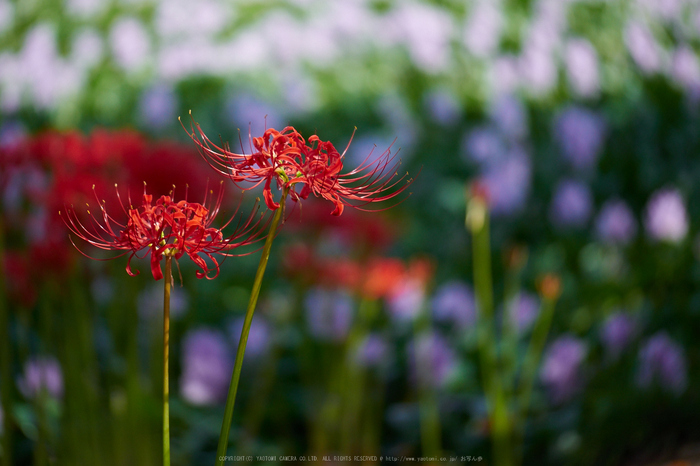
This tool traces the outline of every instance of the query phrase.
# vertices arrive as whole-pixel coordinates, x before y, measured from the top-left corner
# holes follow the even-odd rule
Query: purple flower
[[[587,355],[587,347],[582,341],[570,335],[565,335],[560,337],[551,344],[544,355],[540,375],[542,381],[550,392],[554,403],[561,403],[567,401],[580,389],[582,384],[581,365]]]
[[[687,385],[687,373],[686,362],[683,350],[680,345],[671,340],[665,332],[658,332],[644,343],[639,353],[639,360],[640,368],[637,381],[640,386],[645,388],[650,386],[654,380],[664,388],[678,395],[684,391]]]
[[[0,149],[6,149],[14,147],[18,145],[26,138],[27,132],[25,127],[18,121],[7,121],[0,126]]]
[[[349,331],[352,320],[353,312],[353,304],[351,298],[347,293],[340,291],[333,291],[320,288],[314,288],[307,293],[304,301],[307,323],[311,334],[318,339],[326,341],[334,341],[338,342],[344,340]]]
[[[534,295],[529,293],[521,292],[517,297],[514,303],[509,308],[509,319],[515,330],[519,334],[526,332],[533,325],[539,314],[540,308],[540,303],[538,298]]]
[[[488,81],[492,83],[494,94],[505,94],[514,92],[518,86],[520,77],[519,62],[517,57],[509,55],[501,56],[494,59],[488,72],[489,77]]]
[[[506,151],[505,145],[497,131],[493,128],[489,126],[482,126],[474,129],[466,135],[463,141],[463,145],[464,151],[469,158],[480,164],[492,164],[502,159]]]
[[[671,188],[667,188],[658,191],[652,196],[647,205],[645,219],[645,227],[649,236],[654,240],[677,243],[684,239],[688,231],[688,220],[686,211],[683,200],[680,194],[676,189]]]
[[[248,338],[246,346],[246,357],[256,358],[266,353],[270,346],[270,327],[266,320],[261,315],[255,315],[250,326]],[[237,319],[231,324],[229,333],[237,348],[239,344],[245,318],[243,317]]]
[[[672,59],[671,72],[673,78],[678,84],[687,89],[696,89],[700,84],[700,65],[697,57],[693,49],[686,45],[678,47],[673,55]]]
[[[431,305],[434,319],[439,322],[445,322],[454,323],[461,330],[474,325],[476,318],[476,306],[474,296],[470,287],[466,284],[460,281],[455,280],[446,283],[439,287],[434,296]]]
[[[562,229],[571,228],[579,228],[585,226],[591,214],[592,208],[592,196],[590,190],[587,185],[579,181],[571,180],[563,180],[557,187],[550,208],[550,219],[555,226]]]
[[[686,2],[682,0],[637,0],[637,3],[645,8],[651,16],[656,18],[659,17],[668,20],[681,17],[683,7]]]
[[[171,87],[165,84],[156,84],[143,92],[140,103],[140,112],[142,120],[149,126],[157,129],[161,129],[173,123],[174,122],[178,104],[176,95]]]
[[[582,107],[570,106],[563,110],[555,120],[555,131],[557,140],[562,149],[564,156],[575,169],[589,169],[595,166],[604,141],[605,131],[605,126],[601,117],[595,113]]]
[[[497,6],[488,1],[486,2],[478,2],[475,6],[474,10],[470,15],[465,27],[464,34],[464,43],[468,50],[474,55],[481,58],[485,58],[491,56],[497,49],[499,44],[503,22],[502,12]]]
[[[365,163],[371,164],[379,159],[386,149],[390,147],[395,140],[379,134],[364,135],[354,138],[345,157],[348,165],[356,166]],[[394,145],[391,149],[393,154],[398,148]]]
[[[457,367],[457,361],[455,353],[446,340],[440,335],[434,332],[420,334],[407,348],[409,361],[411,361],[412,375],[419,383],[428,385],[437,388],[444,386],[444,385]]]
[[[397,322],[404,322],[413,321],[420,313],[425,301],[425,292],[423,284],[419,280],[407,279],[399,283],[391,293],[387,301],[390,316]]]
[[[151,45],[149,36],[141,21],[134,18],[125,17],[118,20],[113,26],[109,38],[116,63],[128,72],[133,72],[137,70],[147,63],[151,52]]]
[[[437,122],[443,125],[449,125],[453,124],[459,120],[461,116],[461,109],[459,100],[454,94],[447,90],[442,89],[430,92],[425,96],[424,101],[429,113],[430,117]]]
[[[183,341],[182,358],[182,372],[180,380],[180,391],[183,398],[190,403],[197,405],[212,405],[222,402],[226,397],[233,364],[224,335],[216,330],[205,328],[188,331]]]
[[[527,133],[528,129],[528,120],[526,111],[521,101],[516,97],[509,94],[505,94],[496,99],[493,103],[490,110],[490,117],[498,127],[500,131],[510,139],[516,139],[524,137]]]
[[[507,153],[503,160],[497,163],[488,165],[481,178],[481,182],[485,185],[489,195],[489,205],[493,215],[511,215],[522,209],[526,204],[530,187],[531,177],[531,163],[529,155],[517,147]]]
[[[102,58],[104,52],[103,40],[101,35],[95,29],[84,29],[75,35],[73,39],[70,59],[73,64],[82,69],[88,69],[97,65]]]
[[[64,389],[63,377],[60,365],[56,358],[49,356],[47,357],[39,357],[30,359],[25,363],[23,375],[18,381],[17,385],[21,393],[27,398],[31,399],[39,396],[41,392],[45,390],[48,395],[56,399],[60,399],[63,397]]]
[[[404,2],[390,14],[390,23],[386,21],[386,26],[394,30],[396,39],[406,45],[411,59],[416,66],[426,72],[432,74],[439,72],[448,66],[450,58],[450,37],[452,33],[453,26],[451,17],[443,10],[425,4],[413,2]]]
[[[600,338],[608,356],[613,360],[616,360],[622,352],[628,345],[636,332],[636,324],[628,314],[618,312],[608,317],[603,324],[600,330]]]
[[[387,359],[389,351],[389,345],[383,337],[375,333],[372,333],[367,336],[358,347],[355,354],[355,359],[358,364],[364,367],[377,367],[382,365]]]
[[[645,74],[651,74],[659,71],[662,65],[662,57],[659,45],[649,29],[644,25],[636,21],[632,21],[626,26],[624,34],[624,40],[630,54],[637,65]]]
[[[249,94],[238,94],[230,98],[226,103],[226,114],[230,121],[241,128],[244,141],[246,141],[248,129],[253,136],[262,135],[266,128],[282,128],[286,126],[278,109],[270,103]]]
[[[558,77],[558,70],[553,58],[551,51],[535,46],[529,46],[520,57],[518,64],[518,68],[524,84],[532,94],[539,96],[547,94],[557,83]]]
[[[596,232],[601,241],[608,244],[617,244],[626,245],[633,239],[637,232],[637,224],[632,212],[628,206],[624,201],[617,199],[606,201],[596,219]]]
[[[576,94],[583,97],[590,97],[598,93],[599,87],[598,56],[592,45],[586,39],[573,39],[568,42],[565,52],[565,60],[567,73],[570,84]]]

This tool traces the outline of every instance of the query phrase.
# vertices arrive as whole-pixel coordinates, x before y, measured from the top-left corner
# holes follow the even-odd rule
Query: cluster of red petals
[[[125,252],[115,257],[129,254],[126,270],[131,276],[138,275],[130,269],[133,257],[144,257],[150,254],[151,268],[154,279],[159,280],[163,278],[161,262],[165,254],[179,260],[185,254],[201,269],[196,272],[196,277],[212,279],[219,275],[220,266],[214,255],[232,256],[231,251],[238,247],[250,244],[258,240],[259,232],[258,226],[262,217],[255,216],[257,209],[253,210],[245,222],[239,222],[235,233],[225,238],[222,231],[231,221],[233,217],[220,229],[211,226],[219,210],[223,195],[222,189],[211,208],[206,207],[207,200],[205,195],[204,205],[183,200],[176,202],[169,196],[162,196],[153,203],[153,196],[145,193],[145,187],[142,204],[137,208],[130,206],[128,210],[121,204],[128,219],[125,224],[117,221],[106,211],[105,204],[97,199],[100,211],[101,221],[91,215],[88,226],[81,221],[73,207],[67,209],[64,221],[73,234],[97,248],[108,250],[120,250]],[[205,257],[211,260],[213,267],[206,262]],[[209,276],[210,270],[215,270],[215,275]]]
[[[57,212],[66,205],[84,205],[93,199],[93,187],[104,196],[109,206],[119,201],[112,188],[115,182],[128,191],[139,192],[145,181],[154,197],[169,193],[173,185],[181,186],[188,185],[193,192],[205,192],[210,169],[198,159],[196,150],[192,146],[166,141],[152,142],[134,130],[112,130],[96,129],[87,135],[74,131],[45,131],[35,135],[23,135],[0,147],[0,196],[4,201],[0,212],[8,241],[7,247],[41,264],[40,272],[60,278],[64,276],[75,256]]]
[[[408,174],[399,177],[397,172],[400,162],[389,148],[379,157],[371,162],[372,153],[355,169],[342,174],[345,150],[341,155],[331,142],[323,141],[315,134],[306,141],[293,127],[286,127],[281,132],[271,128],[266,130],[262,137],[251,137],[251,154],[232,152],[227,144],[217,145],[208,138],[197,123],[193,122],[188,134],[198,146],[203,156],[213,168],[230,178],[235,184],[243,189],[250,189],[264,183],[264,198],[269,209],[274,210],[279,207],[272,194],[272,182],[280,189],[288,189],[292,200],[306,199],[310,194],[331,201],[335,206],[332,215],[340,216],[346,205],[362,210],[364,205],[391,199],[403,192],[411,183],[413,179],[406,179]],[[246,182],[254,185],[246,187]]]

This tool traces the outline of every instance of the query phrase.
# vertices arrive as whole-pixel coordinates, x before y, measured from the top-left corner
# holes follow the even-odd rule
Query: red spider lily
[[[395,179],[400,162],[389,148],[377,159],[370,162],[371,153],[355,170],[342,174],[344,158],[352,138],[342,155],[337,151],[331,142],[323,141],[316,135],[311,136],[307,142],[293,127],[286,127],[281,132],[271,128],[266,130],[262,137],[251,137],[251,155],[230,152],[227,142],[220,147],[213,143],[204,133],[199,125],[194,120],[188,134],[199,147],[202,154],[212,167],[229,178],[242,189],[251,189],[264,182],[264,199],[269,209],[274,210],[280,206],[274,199],[271,190],[271,185],[274,180],[278,187],[288,189],[292,200],[306,199],[311,193],[334,203],[335,208],[331,215],[341,215],[346,205],[362,210],[365,204],[388,200],[400,194],[412,183],[412,179],[401,185],[408,173]],[[238,185],[245,182],[254,184],[246,188]],[[295,191],[296,185],[302,186],[299,192]]]
[[[145,183],[143,201],[140,208],[129,207],[128,212],[116,190],[122,209],[129,219],[125,224],[120,223],[107,213],[104,200],[102,203],[94,193],[100,208],[102,223],[89,212],[90,218],[89,227],[81,222],[73,207],[67,209],[64,221],[72,233],[95,247],[106,250],[124,250],[117,258],[130,253],[126,269],[130,276],[138,275],[139,271],[133,272],[131,268],[131,261],[134,256],[141,258],[150,253],[151,257],[151,271],[156,280],[162,279],[163,275],[160,263],[163,257],[167,255],[179,260],[185,253],[201,270],[196,271],[197,278],[214,279],[219,273],[219,263],[213,255],[232,256],[230,250],[258,241],[258,226],[262,218],[255,219],[257,208],[253,210],[246,220],[239,223],[233,235],[227,237],[223,236],[222,229],[230,224],[235,215],[220,229],[210,227],[219,210],[223,196],[223,190],[220,191],[211,208],[207,208],[207,195],[202,204],[189,202],[185,200],[175,202],[171,196],[161,196],[154,204],[152,195],[146,194]],[[211,269],[203,257],[209,258],[213,263],[216,274],[210,277],[209,273]],[[76,247],[85,257],[94,258],[84,253]]]

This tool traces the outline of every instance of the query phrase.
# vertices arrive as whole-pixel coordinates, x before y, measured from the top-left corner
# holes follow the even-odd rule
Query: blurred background
[[[515,355],[525,348],[542,302],[536,286],[545,272],[561,278],[562,291],[536,377],[523,444],[524,464],[655,464],[698,456],[700,433],[700,188],[700,4],[694,0],[431,0],[257,0],[59,0],[0,0],[0,191],[2,278],[0,341],[4,464],[160,464],[162,283],[152,280],[147,261],[133,261],[138,277],[125,274],[126,258],[102,262],[84,259],[71,244],[58,210],[95,201],[92,187],[120,215],[113,184],[139,198],[145,180],[154,196],[188,184],[188,197],[195,202],[222,179],[201,158],[176,117],[189,124],[189,110],[213,141],[231,141],[289,125],[332,142],[342,152],[357,127],[345,161],[348,168],[391,147],[414,178],[411,197],[388,211],[369,213],[349,209],[339,218],[329,216],[333,206],[308,199],[293,209],[274,245],[249,340],[231,436],[231,452],[255,455],[312,455],[339,454],[480,456],[491,465],[490,432],[477,348],[471,238],[465,228],[466,186],[479,179],[489,195],[496,327],[509,321],[516,330]],[[173,464],[208,464],[213,462],[234,353],[259,255],[226,259],[216,280],[197,280],[192,263],[182,261],[173,294],[170,380]],[[238,192],[227,180],[223,217],[233,213]],[[88,246],[78,245],[90,257],[109,258]],[[505,299],[515,270],[517,294]],[[244,199],[246,209],[258,192]]]

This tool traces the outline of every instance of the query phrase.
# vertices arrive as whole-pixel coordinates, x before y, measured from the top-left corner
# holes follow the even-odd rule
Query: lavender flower
[[[500,136],[496,130],[489,126],[480,126],[467,133],[463,141],[463,150],[468,157],[479,164],[492,164],[502,159],[506,151],[506,148]]]
[[[683,200],[680,194],[676,189],[670,188],[666,188],[656,192],[649,201],[647,205],[645,219],[645,227],[649,236],[654,240],[661,241],[667,241],[673,243],[678,243],[684,239],[688,231],[688,220],[686,211]]]
[[[520,148],[516,147],[507,153],[502,161],[488,166],[481,178],[481,182],[485,185],[489,195],[489,205],[493,215],[511,215],[522,209],[526,204],[531,182],[531,162],[529,156]]]
[[[527,331],[533,325],[539,314],[540,306],[539,299],[534,295],[529,293],[521,292],[509,308],[508,315],[511,324],[517,333],[521,334]]]
[[[158,2],[154,22],[158,34],[165,39],[186,41],[202,37],[202,35],[213,36],[219,33],[231,21],[229,12],[220,1],[205,0],[199,1],[196,8],[191,8],[191,4],[184,0],[171,0],[167,2]]]
[[[617,199],[606,201],[596,219],[596,231],[597,235],[602,242],[609,244],[617,244],[626,245],[633,239],[637,232],[637,224],[632,212],[628,206],[624,201]]]
[[[182,372],[180,380],[180,391],[183,398],[190,403],[197,405],[211,405],[219,403],[225,399],[233,365],[224,335],[218,331],[206,328],[201,328],[187,332],[183,342],[182,359]]]
[[[557,83],[558,77],[558,70],[550,51],[539,47],[532,46],[526,49],[519,59],[518,68],[523,80],[523,83],[532,94],[539,96],[547,94]]]
[[[668,20],[680,17],[685,1],[683,0],[637,0],[637,3],[644,7],[648,12],[648,13],[654,17],[660,17]]]
[[[622,352],[628,346],[636,331],[636,324],[628,314],[618,312],[609,316],[603,324],[600,330],[600,338],[607,354],[612,360],[616,360]]]
[[[490,117],[498,127],[500,131],[510,139],[516,139],[524,137],[527,133],[528,128],[527,113],[520,99],[510,94],[506,94],[497,98],[493,103],[490,109]]]
[[[637,381],[640,386],[644,388],[648,387],[656,380],[663,388],[679,396],[687,387],[687,372],[685,356],[682,348],[669,337],[664,331],[655,334],[646,341],[639,352],[639,360],[640,368]]]
[[[461,330],[465,329],[475,324],[476,319],[476,307],[474,295],[470,287],[466,284],[460,281],[455,280],[446,283],[439,287],[432,300],[431,306],[434,319],[439,322],[446,322],[455,324]]]
[[[461,109],[459,100],[454,94],[447,90],[442,89],[429,92],[424,99],[425,104],[432,119],[443,125],[450,125],[455,123],[461,118]]]
[[[140,106],[140,110],[141,119],[149,126],[157,129],[161,129],[171,124],[175,119],[178,104],[176,96],[171,86],[164,84],[157,84],[145,90],[141,96]]]
[[[251,323],[246,348],[246,357],[255,358],[266,353],[270,346],[270,327],[266,320],[261,315],[256,315]],[[231,324],[229,333],[237,348],[239,344],[245,318],[243,317],[237,319]]]
[[[442,336],[433,332],[420,334],[407,348],[409,360],[412,368],[412,376],[421,383],[436,388],[444,386],[457,367],[457,360],[454,351]]]
[[[555,120],[555,131],[557,140],[562,149],[564,156],[575,169],[589,169],[595,166],[596,162],[604,141],[605,131],[605,124],[599,115],[582,107],[570,106],[563,110]]]
[[[406,322],[413,321],[421,312],[425,299],[425,293],[423,284],[420,281],[412,279],[406,279],[397,285],[389,297],[387,303],[390,315],[396,322]]]
[[[693,49],[686,45],[678,47],[672,57],[671,72],[672,76],[677,83],[686,89],[692,90],[700,87],[700,65],[697,57]]]
[[[22,377],[18,380],[17,385],[21,393],[27,398],[35,398],[45,390],[48,395],[56,399],[62,399],[64,391],[64,385],[62,371],[59,363],[57,359],[51,356],[32,358],[25,363]]]
[[[84,29],[74,36],[71,50],[70,61],[79,68],[84,69],[88,69],[98,64],[103,55],[103,40],[101,36],[96,30],[90,28]]]
[[[242,127],[244,135],[250,130],[251,135],[262,135],[266,128],[283,128],[285,126],[282,116],[277,108],[269,103],[249,94],[238,94],[230,98],[226,103],[226,114],[231,122]]]
[[[518,57],[510,55],[496,57],[491,64],[488,74],[489,76],[488,81],[493,87],[494,94],[508,94],[514,92],[518,86],[520,78],[519,62]]]
[[[380,158],[386,148],[392,145],[393,139],[380,134],[369,134],[360,136],[354,139],[345,157],[346,163],[355,166],[362,164],[366,159],[369,164],[374,162]],[[392,148],[392,152],[396,149]]]
[[[134,18],[125,17],[119,19],[113,26],[110,33],[109,38],[113,54],[118,65],[128,72],[133,72],[145,65],[148,61],[151,51],[151,45],[149,36],[141,21]]]
[[[481,58],[485,58],[490,56],[497,51],[503,25],[503,20],[502,13],[498,7],[489,1],[483,1],[476,4],[474,10],[470,14],[464,30],[464,43],[468,50],[474,55]]]
[[[355,360],[361,367],[379,367],[386,361],[389,353],[389,346],[385,338],[375,333],[371,333],[366,337],[356,349]]]
[[[449,63],[450,36],[453,28],[452,20],[446,12],[426,4],[414,2],[404,2],[390,14],[391,23],[386,25],[393,29],[397,40],[406,45],[413,63],[425,72],[432,74],[444,70]]]
[[[585,226],[591,214],[592,208],[592,196],[590,190],[587,185],[579,181],[571,180],[563,180],[557,187],[550,208],[550,219],[555,226],[562,229],[571,228],[579,228]]]
[[[326,341],[334,341],[338,342],[344,340],[348,333],[351,324],[353,312],[353,306],[351,298],[347,293],[339,291],[332,291],[319,288],[314,288],[307,293],[304,301],[307,323],[311,334],[318,339]]]
[[[0,127],[0,149],[7,149],[18,145],[25,139],[27,132],[23,124],[18,121],[14,121],[5,121]]]
[[[662,57],[660,48],[656,40],[649,29],[644,25],[636,21],[632,21],[626,26],[624,34],[624,40],[630,54],[637,65],[645,74],[652,74],[659,71],[662,65]]]
[[[592,45],[586,39],[573,39],[568,42],[565,52],[565,60],[567,73],[570,84],[576,94],[583,97],[590,97],[598,93],[599,87],[598,56]]]
[[[581,365],[587,355],[587,347],[582,341],[570,335],[564,335],[555,340],[546,351],[540,373],[540,378],[550,392],[554,403],[561,403],[570,399],[582,386]]]

